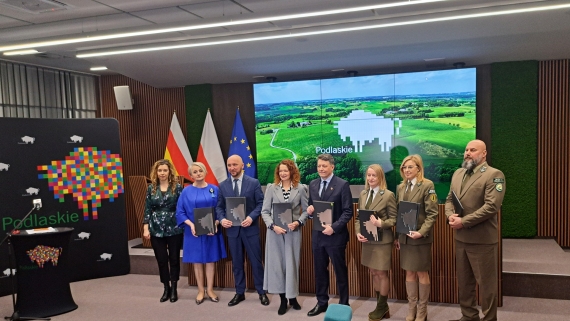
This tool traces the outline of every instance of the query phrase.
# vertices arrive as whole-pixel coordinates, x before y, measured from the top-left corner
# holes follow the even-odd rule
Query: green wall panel
[[[212,84],[201,84],[199,85],[189,85],[184,88],[186,112],[187,141],[193,160],[196,160],[203,128],[208,108],[213,113],[212,108],[213,104],[212,93]]]
[[[491,69],[491,140],[492,166],[504,171],[506,179],[506,192],[502,210],[502,237],[536,237],[537,207],[536,189],[537,183],[537,131],[538,61],[523,61],[518,62],[493,63]]]

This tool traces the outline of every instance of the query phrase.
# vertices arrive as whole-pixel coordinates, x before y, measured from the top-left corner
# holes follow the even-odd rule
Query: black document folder
[[[292,203],[273,203],[273,218],[274,224],[286,230],[289,230],[288,225],[293,222]]]
[[[379,228],[372,224],[371,219],[370,221],[370,216],[373,215],[378,218],[375,211],[359,209],[358,211],[360,226],[360,234],[367,238],[370,241],[378,241],[382,240],[382,229]]]
[[[420,204],[418,203],[403,201],[399,201],[398,212],[396,224],[396,232],[402,234],[408,234],[412,231],[416,231],[417,229]]]
[[[313,230],[323,231],[326,225],[331,225],[333,222],[333,202],[318,201],[314,201],[313,204],[314,209],[313,216]]]
[[[461,218],[463,215],[463,207],[458,197],[454,191],[452,191],[452,200],[454,208],[454,213],[458,214]]]
[[[241,223],[245,220],[246,216],[246,197],[226,197],[226,218],[232,222],[232,226],[241,226]]]
[[[214,207],[208,207],[204,208],[194,208],[194,223],[196,235],[205,235],[211,233],[215,233],[215,228],[214,221],[215,223],[214,214]]]

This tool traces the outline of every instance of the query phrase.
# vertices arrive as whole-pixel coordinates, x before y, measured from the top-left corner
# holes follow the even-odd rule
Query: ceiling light
[[[118,48],[113,50],[93,51],[89,51],[77,54],[76,58],[83,58],[124,54],[177,49],[207,46],[258,41],[316,35],[375,29],[409,25],[448,21],[513,14],[552,10],[570,8],[570,4],[565,4],[561,5],[543,6],[537,7],[516,9],[449,16],[395,22],[360,26],[321,30],[301,32],[296,33],[288,31],[286,33],[245,38],[230,39],[169,45],[165,45],[146,47],[131,47],[122,49]]]
[[[23,55],[27,55],[40,53],[40,52],[34,49],[25,49],[27,50],[22,50],[10,51],[4,52],[3,55],[8,56]]]
[[[415,1],[405,1],[385,4],[381,4],[348,8],[323,11],[304,13],[249,19],[236,20],[214,23],[167,28],[133,32],[119,33],[115,34],[94,36],[46,41],[18,44],[0,47],[0,51],[14,50],[67,44],[88,42],[139,36],[175,32],[213,28],[248,24],[304,18],[338,14],[362,11],[373,10],[429,3],[447,1],[451,0],[417,0]]]
[[[91,67],[90,70],[92,71],[96,71],[107,70],[108,68],[104,66],[99,66],[101,67]]]

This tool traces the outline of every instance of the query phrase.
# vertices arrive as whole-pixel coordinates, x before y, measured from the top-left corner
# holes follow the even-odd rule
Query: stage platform
[[[565,251],[552,239],[503,239],[503,296],[509,296],[542,298],[549,299],[570,300],[570,252]],[[129,241],[129,249],[132,274],[158,275],[158,269],[153,250],[149,248],[139,248],[143,241],[139,238]],[[188,264],[181,264],[181,276],[188,276]]]
[[[570,252],[565,251],[552,239],[503,239],[503,296],[510,296],[529,297],[540,298],[570,300]]]

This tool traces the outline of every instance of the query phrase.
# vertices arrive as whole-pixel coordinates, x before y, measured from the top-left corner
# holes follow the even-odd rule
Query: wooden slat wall
[[[457,284],[455,270],[455,257],[454,234],[451,228],[447,225],[444,206],[440,204],[438,217],[434,229],[434,243],[432,249],[432,259],[431,279],[432,285],[430,297],[430,302],[458,303],[457,292]],[[374,293],[368,268],[361,265],[361,244],[354,238],[354,218],[348,225],[350,235],[353,236],[347,245],[346,254],[349,278],[349,291],[351,296],[364,297],[372,297]],[[312,220],[308,220],[306,226],[302,228],[302,241],[299,277],[300,276],[299,289],[301,293],[315,293],[315,287],[311,240]],[[389,298],[406,300],[405,283],[405,271],[399,268],[399,252],[394,248],[391,274],[391,286]],[[231,258],[229,257],[217,263],[215,286],[234,288],[233,275],[231,269]],[[337,293],[336,283],[333,268],[329,264],[330,278],[330,292],[332,296]],[[246,262],[246,285],[248,289],[254,289],[252,273]],[[264,252],[267,229],[260,218],[261,239],[262,251]],[[502,292],[501,283],[502,259],[499,260],[499,306],[502,306]],[[193,269],[189,267],[189,276],[188,281],[190,285],[196,285]],[[499,257],[502,258],[502,240],[499,244]],[[357,204],[353,204],[355,212]]]
[[[164,157],[165,148],[173,112],[176,111],[182,130],[186,136],[186,121],[183,88],[158,89],[121,75],[113,75],[109,76],[102,76],[100,81],[101,95],[101,116],[116,118],[119,122],[121,146],[123,159],[123,172],[125,184],[125,197],[128,234],[129,239],[141,237],[141,221],[137,219],[135,205],[132,197],[127,196],[131,190],[129,176],[149,176],[151,167],[155,161]],[[128,85],[134,102],[134,110],[118,110],[115,99],[113,86]]]
[[[570,175],[570,169],[567,165],[570,147],[570,60],[556,60],[539,62],[538,123],[538,144],[537,148],[538,156],[537,181],[537,234],[541,237],[554,237],[561,247],[570,247],[570,218],[568,214],[570,210],[570,188],[568,182]]]

